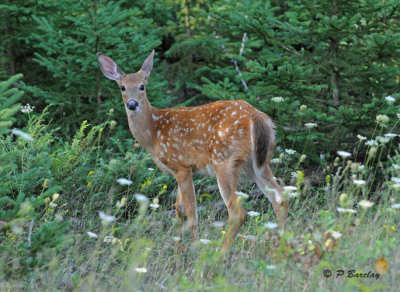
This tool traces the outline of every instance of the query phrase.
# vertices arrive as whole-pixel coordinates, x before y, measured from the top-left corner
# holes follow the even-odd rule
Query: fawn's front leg
[[[178,192],[178,196],[176,203],[176,207],[178,219],[181,220],[180,224],[180,228],[181,228],[183,219],[183,214],[182,209],[185,210],[193,241],[198,240],[198,218],[197,213],[195,192],[192,177],[192,172],[191,168],[183,168],[175,173],[175,177],[178,183],[179,188]],[[178,233],[181,235],[181,229]],[[184,206],[183,208],[182,201]]]

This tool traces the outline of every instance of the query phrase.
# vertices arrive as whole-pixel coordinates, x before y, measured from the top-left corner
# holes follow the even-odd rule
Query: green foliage
[[[123,115],[120,99],[114,98],[117,86],[104,78],[98,67],[96,53],[101,51],[111,56],[122,68],[127,74],[138,70],[145,57],[154,48],[160,44],[160,33],[153,23],[152,19],[144,17],[142,12],[135,7],[124,8],[128,1],[94,1],[83,4],[79,1],[58,1],[54,8],[58,13],[53,17],[40,17],[34,14],[32,18],[36,29],[32,36],[34,40],[34,60],[42,67],[45,78],[35,85],[26,84],[24,88],[36,97],[41,97],[40,105],[49,104],[61,107],[54,118],[61,119],[68,115],[68,120],[60,130],[66,135],[70,134],[76,130],[76,123],[83,118],[100,121],[111,108],[117,109],[118,117]],[[166,83],[160,75],[155,74],[149,85],[150,98],[155,106],[164,106],[171,101],[171,97],[166,98],[164,94]]]
[[[392,52],[399,46],[399,32],[396,18],[392,18],[399,4],[396,0],[386,4],[361,1],[357,7],[345,1],[285,1],[284,8],[259,1],[245,1],[238,4],[233,1],[223,1],[225,9],[220,9],[220,5],[215,5],[211,12],[217,30],[230,54],[226,58],[234,58],[238,60],[249,89],[248,95],[240,83],[239,77],[230,61],[220,71],[224,70],[223,78],[211,79],[208,75],[202,78],[204,84],[196,87],[209,98],[224,99],[245,99],[271,116],[278,125],[278,141],[287,149],[294,139],[301,144],[308,138],[308,129],[301,124],[293,128],[295,121],[318,123],[316,134],[310,140],[306,152],[316,163],[319,159],[316,153],[329,153],[356,141],[356,135],[340,135],[344,132],[351,133],[361,132],[368,136],[372,135],[376,115],[384,113],[394,119],[399,111],[399,106],[389,106],[384,98],[389,95],[397,97],[399,69]],[[240,39],[245,32],[249,35],[243,55],[239,56]],[[295,108],[304,103],[309,109],[303,115]],[[284,102],[277,104],[273,102],[276,95],[284,98]],[[332,141],[331,136],[338,137]]]
[[[80,128],[68,143],[57,137],[58,128],[50,130],[47,121],[49,113],[47,109],[39,115],[31,112],[24,115],[29,115],[28,123],[21,137],[16,140],[8,131],[0,137],[0,157],[1,161],[0,176],[0,211],[1,225],[0,235],[2,256],[0,263],[3,272],[2,276],[22,277],[38,268],[49,269],[60,260],[60,255],[73,238],[66,233],[71,224],[69,217],[82,216],[81,219],[92,216],[102,209],[114,210],[115,214],[130,216],[136,211],[125,208],[128,201],[131,206],[136,206],[134,194],[139,191],[148,194],[154,193],[162,201],[169,198],[167,187],[171,179],[163,175],[156,175],[159,171],[153,170],[149,176],[150,156],[142,151],[132,151],[132,138],[124,144],[114,138],[114,149],[109,148],[103,152],[104,142],[115,125],[115,121],[109,121],[94,127],[83,120]],[[127,189],[116,182],[119,177],[131,178],[135,187]],[[116,203],[123,199],[125,203],[120,206]],[[28,139],[23,135],[28,135]]]
[[[80,121],[85,119],[95,124],[102,123],[110,110],[114,111],[117,124],[126,124],[117,88],[113,82],[104,78],[98,68],[95,53],[100,50],[111,56],[125,72],[135,72],[151,49],[156,48],[155,66],[149,81],[148,93],[151,103],[157,107],[170,107],[176,95],[180,104],[197,104],[220,99],[243,99],[270,115],[277,125],[278,143],[285,148],[290,148],[294,141],[300,144],[310,139],[306,150],[313,167],[320,163],[319,154],[330,156],[337,148],[345,148],[354,143],[359,132],[366,136],[372,136],[376,114],[386,114],[393,119],[400,109],[396,101],[391,107],[383,100],[388,95],[398,98],[399,66],[393,54],[399,46],[398,1],[375,2],[371,1],[359,1],[357,7],[345,1],[259,1],[249,0],[238,3],[230,0],[212,1],[114,1],[100,1],[82,3],[78,1],[42,1],[36,6],[29,2],[25,7],[9,2],[2,4],[7,16],[4,20],[3,50],[8,52],[0,61],[12,63],[24,73],[25,79],[22,88],[31,94],[24,98],[39,109],[49,104],[55,105],[54,126],[59,127],[64,136],[71,136],[79,127]],[[303,123],[318,123],[311,137]],[[298,107],[304,104],[310,109],[304,113],[299,112]],[[238,75],[232,60],[236,62],[243,75]],[[272,99],[281,96],[285,101],[277,104]],[[248,91],[243,87],[241,78],[247,83]],[[28,34],[22,25],[32,27]],[[220,39],[215,38],[214,29]],[[341,135],[344,130],[349,135]]]
[[[7,81],[0,82],[0,135],[6,132],[6,130],[12,126],[15,121],[14,115],[20,110],[21,106],[18,102],[23,94],[23,92],[12,86],[12,85],[23,77],[22,73],[9,78]]]
[[[47,268],[52,259],[68,244],[68,238],[65,234],[69,226],[69,221],[62,221],[62,217],[58,214],[58,218],[48,215],[55,211],[48,205],[46,205],[44,199],[52,196],[53,194],[61,189],[60,187],[52,187],[42,193],[37,197],[26,198],[22,192],[15,200],[11,200],[8,196],[0,198],[1,217],[7,224],[3,229],[10,228],[11,232],[3,233],[0,234],[0,239],[2,243],[0,251],[3,254],[0,265],[5,276],[21,277],[26,273],[38,268]]]
[[[399,64],[397,54],[400,46],[399,1],[255,0],[182,1],[172,0],[11,1],[1,2],[0,33],[0,92],[0,282],[3,290],[212,290],[288,290],[392,290],[398,264],[399,224],[400,153],[398,131],[400,121]],[[185,231],[179,255],[175,250],[177,222],[173,213],[175,181],[155,167],[149,154],[139,146],[129,132],[119,91],[115,83],[103,77],[97,65],[96,52],[101,51],[113,58],[126,73],[136,72],[153,48],[157,52],[147,91],[151,105],[162,108],[182,105],[195,105],[217,100],[244,99],[270,116],[276,124],[277,148],[271,161],[280,184],[296,186],[297,191],[284,194],[291,197],[288,232],[282,235],[266,228],[275,225],[271,206],[266,198],[251,199],[243,205],[252,212],[228,256],[221,254],[220,249],[227,231],[227,220],[214,178],[194,178],[198,197],[201,241],[191,244]],[[375,262],[383,257],[388,260],[391,272],[378,279],[324,279],[323,270],[340,268],[376,272]],[[238,190],[256,194],[248,180],[241,180]],[[337,157],[337,150],[349,150],[350,158]]]
[[[60,1],[15,0],[3,0],[0,5],[0,9],[2,12],[2,17],[0,17],[0,49],[2,53],[0,56],[0,80],[7,79],[7,74],[14,75],[23,71],[26,79],[33,83],[37,83],[38,77],[41,81],[44,76],[41,76],[42,69],[32,60],[33,53],[34,35],[38,30],[34,22],[32,16],[41,17],[45,16],[47,17],[56,18],[58,12],[57,7]]]
[[[49,137],[45,134],[39,141],[31,142],[32,136],[25,137],[28,133],[18,132],[12,132],[26,138],[14,141],[10,133],[7,129],[12,125],[14,120],[13,116],[20,110],[21,106],[16,103],[24,93],[16,88],[8,88],[14,83],[23,77],[21,73],[0,84],[0,114],[1,118],[0,147],[0,216],[2,224],[2,231],[10,229],[12,233],[0,233],[0,251],[3,256],[0,262],[1,268],[5,275],[19,276],[38,267],[47,266],[49,261],[56,251],[61,249],[66,243],[64,234],[68,227],[68,222],[59,222],[50,217],[45,222],[40,219],[49,210],[42,207],[46,206],[45,199],[60,191],[62,187],[54,185],[49,187],[49,179],[43,180],[43,178],[49,175],[49,168],[45,166],[47,158],[46,145],[43,140]],[[35,222],[39,224],[33,233],[32,227]],[[31,227],[27,233],[27,225],[30,220]]]

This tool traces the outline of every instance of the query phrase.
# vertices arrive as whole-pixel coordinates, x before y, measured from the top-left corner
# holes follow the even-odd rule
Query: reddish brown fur
[[[280,186],[274,181],[272,172],[269,166],[269,162],[275,139],[272,121],[267,115],[257,110],[246,102],[241,100],[229,101],[219,101],[209,104],[190,108],[180,107],[169,109],[157,109],[152,107],[147,99],[146,90],[139,90],[140,85],[146,85],[148,76],[152,67],[153,53],[147,58],[139,72],[131,74],[126,74],[106,55],[98,53],[100,68],[107,77],[116,81],[121,88],[123,87],[122,96],[126,109],[130,129],[133,135],[150,154],[157,165],[160,169],[175,176],[179,185],[176,204],[177,214],[182,226],[184,210],[188,218],[193,239],[198,239],[197,224],[196,201],[192,177],[193,173],[200,172],[216,176],[221,194],[228,209],[229,219],[229,228],[224,247],[225,250],[231,245],[246,217],[246,213],[237,199],[236,190],[239,171],[243,165],[248,174],[268,197],[274,207],[279,225],[283,227],[286,221],[287,201],[282,199]],[[130,100],[135,100],[139,106],[133,110],[127,109]],[[265,186],[276,191],[272,192],[266,191]]]
[[[153,109],[154,116],[152,128],[152,139],[155,145],[154,151],[159,160],[169,167],[171,170],[176,171],[183,167],[189,167],[196,171],[202,171],[206,170],[207,165],[220,164],[226,159],[243,160],[243,157],[249,157],[251,153],[250,132],[250,124],[253,118],[254,110],[247,102],[241,101],[219,101],[217,102],[191,108],[180,107],[166,110]]]

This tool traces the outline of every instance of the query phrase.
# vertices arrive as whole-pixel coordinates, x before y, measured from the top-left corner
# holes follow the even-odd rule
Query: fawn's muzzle
[[[137,101],[133,100],[131,100],[127,102],[127,108],[132,111],[136,110],[138,106],[139,105]]]

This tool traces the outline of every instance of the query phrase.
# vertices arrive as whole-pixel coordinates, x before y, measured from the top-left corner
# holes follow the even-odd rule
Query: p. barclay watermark
[[[336,274],[334,276],[331,270],[325,269],[323,272],[324,277],[326,278],[330,278],[333,276],[336,278],[342,277],[353,278],[368,278],[379,279],[381,275],[379,273],[375,273],[370,271],[364,273],[362,272],[357,272],[354,270],[344,270],[340,269],[336,270]]]

